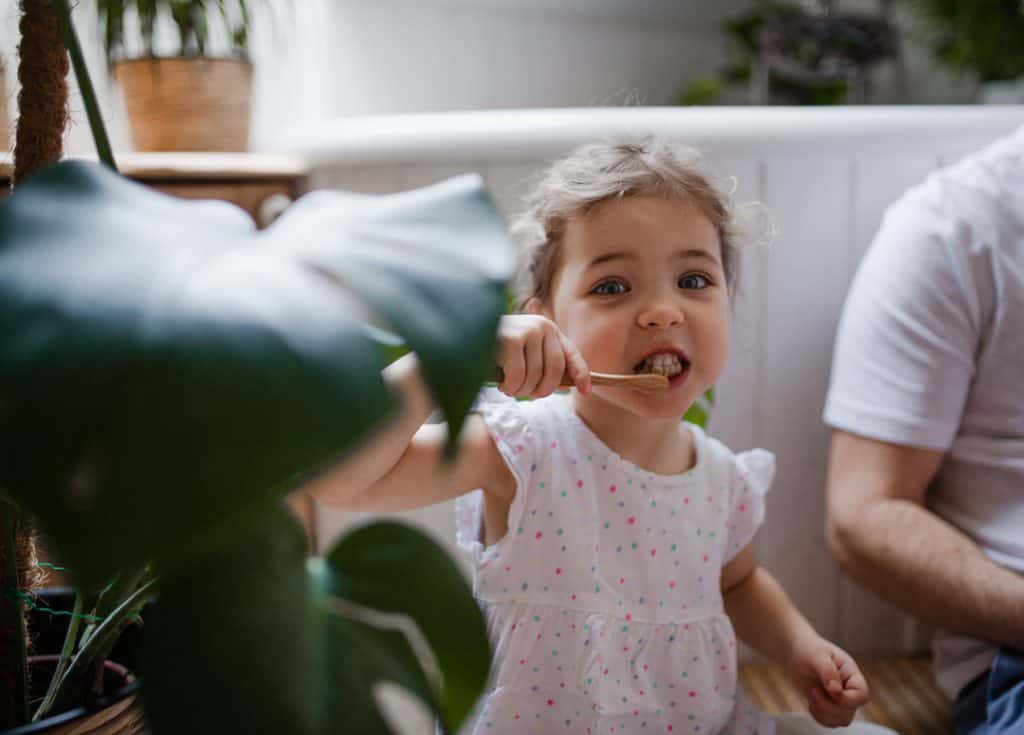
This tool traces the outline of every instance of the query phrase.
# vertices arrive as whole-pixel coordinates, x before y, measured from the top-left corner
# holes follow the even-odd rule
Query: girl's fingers
[[[565,335],[558,331],[558,338],[564,355],[566,371],[578,390],[585,395],[591,388],[590,368],[577,348]]]
[[[811,692],[811,697],[808,708],[809,711],[817,722],[828,727],[836,727],[845,726],[852,722],[855,712],[855,708],[844,707],[830,700],[824,691],[819,687],[814,687]]]
[[[867,691],[869,687],[858,666],[852,658],[846,658],[839,664],[840,676],[846,689],[852,688],[861,689]]]
[[[867,703],[870,699],[870,694],[868,686],[864,678],[859,671],[845,680],[843,689],[834,700],[845,706],[858,707]]]
[[[831,697],[838,698],[843,692],[843,685],[838,678],[828,681],[826,690]]]
[[[499,387],[502,392],[515,397],[543,397],[555,391],[567,373],[579,390],[584,393],[590,391],[590,370],[582,356],[570,340],[564,336],[555,324],[548,319],[535,315],[510,315],[503,318],[499,325],[499,340],[500,346],[498,362],[504,372],[504,379]]]
[[[543,360],[542,377],[538,385],[530,395],[535,398],[545,397],[553,392],[558,388],[565,373],[566,363],[563,349],[560,341],[554,333],[545,335],[542,346]]]
[[[525,376],[516,394],[518,396],[530,396],[535,392],[544,375],[544,353],[542,337],[528,338],[524,344]]]
[[[525,357],[521,346],[503,344],[499,361],[504,374],[504,379],[498,388],[508,396],[516,396],[526,376],[526,370]]]
[[[842,689],[839,701],[848,706],[860,706],[867,703],[871,697],[867,682],[853,658],[840,651],[833,653],[833,658],[839,669],[839,673],[842,684]]]
[[[847,689],[842,692],[836,700],[841,706],[852,708],[858,708],[868,703],[870,698],[866,689]]]
[[[871,693],[867,686],[867,682],[859,671],[845,679],[843,683],[843,689],[842,702],[845,704],[852,704],[858,706],[862,704],[866,704],[871,697]]]
[[[833,696],[835,696],[842,692],[843,688],[842,680],[837,666],[829,652],[825,652],[815,656],[812,663],[813,668],[818,677],[823,690]]]

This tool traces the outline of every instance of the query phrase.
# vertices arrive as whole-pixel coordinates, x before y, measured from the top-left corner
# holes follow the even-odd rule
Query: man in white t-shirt
[[[850,575],[891,602],[940,629],[933,644],[937,681],[954,700],[957,735],[1024,734],[1024,128],[960,162],[931,175],[891,207],[854,281],[841,319],[824,419],[833,429],[828,484],[828,538],[833,554]]]

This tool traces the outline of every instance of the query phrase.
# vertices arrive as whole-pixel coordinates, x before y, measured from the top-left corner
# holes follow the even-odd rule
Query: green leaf
[[[929,46],[935,59],[957,71],[971,71],[982,81],[1012,80],[1024,75],[1024,13],[1019,0],[973,0],[969,2],[954,0],[903,0],[903,4],[913,11],[916,22],[910,29],[911,36]]]
[[[689,408],[683,418],[683,420],[701,427],[706,428],[715,400],[715,393],[713,385],[707,389]]]
[[[424,701],[428,706],[439,705],[441,721],[448,731],[455,732],[468,714],[485,687],[490,663],[490,647],[482,614],[462,573],[439,546],[423,533],[400,523],[380,522],[357,529],[342,539],[326,558],[326,566],[320,571],[319,584],[329,594],[364,608],[406,615],[415,623],[436,657],[444,678],[440,693]],[[399,684],[410,685],[392,676]]]
[[[703,428],[707,425],[708,415],[704,408],[699,403],[695,402],[690,407],[684,416],[684,421],[694,424]]]
[[[351,199],[348,209],[324,210],[318,222],[326,232],[336,227],[335,218],[342,218],[361,234],[364,247],[357,250],[340,248],[323,238],[291,237],[293,220],[283,217],[277,226],[291,252],[297,253],[334,279],[347,285],[383,316],[417,354],[425,376],[448,423],[451,448],[480,385],[491,374],[497,324],[506,302],[505,283],[513,267],[510,248],[486,246],[482,243],[506,241],[505,223],[493,216],[494,206],[473,177],[460,177],[438,185],[437,192],[445,192],[459,202],[459,210],[440,211],[428,189],[395,196],[387,205],[375,208],[365,206],[373,198]],[[439,245],[430,258],[408,248],[409,236],[415,232]],[[490,289],[456,275],[467,268],[476,269],[490,281]],[[294,207],[294,216],[304,215],[303,205],[315,207],[328,192],[317,192]],[[451,221],[478,222],[476,228],[452,228]],[[301,222],[300,236],[317,217],[311,216]],[[388,261],[390,268],[378,267]]]
[[[365,295],[418,352],[443,408],[456,428],[489,367],[495,326],[502,310],[503,283],[511,268],[508,239],[499,217],[474,176],[403,196],[373,197],[322,192],[298,203],[267,231],[257,232],[241,211],[220,203],[189,202],[158,194],[95,165],[67,161],[35,176],[0,204],[0,482],[39,519],[86,587],[98,587],[119,569],[152,560],[171,570],[216,544],[220,527],[256,516],[309,475],[338,460],[372,434],[391,415],[391,401],[380,377],[381,353],[364,328],[365,310],[351,292]]]
[[[159,599],[147,615],[144,630],[144,693],[147,718],[155,735],[219,735],[223,733],[284,733],[303,735],[324,732],[328,698],[348,695],[326,689],[326,654],[321,617],[315,607],[310,582],[304,568],[306,541],[300,525],[282,509],[272,508],[252,524],[224,530],[218,546],[184,570],[161,574]]]
[[[385,682],[396,683],[418,696],[436,712],[438,707],[429,682],[414,651],[403,633],[379,628],[354,620],[345,618],[334,612],[326,612],[326,624],[329,680],[328,689],[334,692],[344,692],[345,696],[330,697],[328,701],[328,722],[335,724],[327,730],[348,735],[388,735],[392,731],[376,705],[374,692],[378,685]]]
[[[683,106],[706,105],[711,104],[723,91],[725,86],[721,77],[714,75],[708,75],[693,80],[679,96],[675,103]]]
[[[52,706],[57,713],[81,704],[91,682],[87,679],[100,662],[104,660],[125,628],[137,618],[143,607],[152,597],[156,581],[150,581],[128,596],[99,624],[80,650],[75,654],[67,670],[62,672],[51,697],[49,693],[36,716],[37,720],[46,715]]]

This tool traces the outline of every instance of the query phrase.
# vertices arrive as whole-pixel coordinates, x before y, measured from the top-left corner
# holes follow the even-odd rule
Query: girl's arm
[[[809,711],[818,722],[829,727],[848,725],[858,708],[868,701],[867,684],[856,663],[846,652],[820,636],[792,603],[781,586],[769,572],[757,564],[752,550],[749,545],[723,567],[721,583],[725,607],[738,636],[751,647],[785,668],[791,679],[803,693],[809,704]]]
[[[400,412],[390,425],[346,461],[305,486],[323,503],[352,510],[397,511],[420,507],[447,500],[481,487],[488,495],[508,505],[515,494],[515,480],[479,415],[468,415],[459,440],[459,449],[453,462],[442,461],[447,435],[445,424],[423,425],[433,409],[433,401],[421,375],[416,357],[410,353],[383,370],[383,377],[399,401]],[[582,392],[590,389],[589,369],[579,352],[550,320],[538,315],[503,316],[498,328],[499,362],[506,378],[499,389],[511,396],[545,397],[557,389],[564,374],[568,373]]]
[[[737,634],[743,641],[772,661],[783,665],[788,662],[796,646],[802,641],[817,638],[818,634],[792,603],[781,586],[769,572],[758,565],[752,549],[749,545],[723,567],[721,583],[726,610]]]
[[[432,398],[421,377],[417,359],[411,354],[402,357],[383,371],[385,381],[396,395],[401,411],[384,430],[359,449],[347,460],[307,484],[305,488],[324,504],[351,510],[395,511],[420,507],[443,501],[477,488],[510,501],[515,489],[515,481],[478,415],[467,416],[460,439],[458,452],[453,462],[443,462],[442,455],[447,436],[447,426],[443,424],[424,424],[434,407]]]

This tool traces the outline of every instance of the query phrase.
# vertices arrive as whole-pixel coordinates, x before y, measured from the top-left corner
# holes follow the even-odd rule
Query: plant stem
[[[57,685],[57,691],[52,706],[56,711],[61,711],[80,701],[72,694],[72,688],[83,682],[96,665],[102,666],[102,661],[126,625],[136,618],[143,607],[155,592],[156,580],[150,580],[141,586],[114,610],[97,628],[85,644],[74,656],[70,665],[64,672]]]
[[[37,721],[43,716],[48,713],[57,695],[58,684],[69,665],[76,646],[82,611],[84,607],[84,595],[78,591],[75,598],[73,613],[70,619],[59,660],[51,678],[47,692],[32,721]]]
[[[71,18],[71,11],[67,0],[53,0],[54,8],[60,22],[64,44],[68,52],[77,82],[85,105],[90,128],[100,160],[114,171],[118,171],[95,92]]]
[[[14,727],[27,723],[29,718],[26,633],[21,598],[15,593],[20,592],[20,577],[17,558],[18,544],[19,509],[11,502],[0,496],[0,523],[2,530],[0,542],[5,547],[0,550],[3,560],[0,595],[0,632],[10,641],[12,660],[9,673],[13,691],[4,694],[10,697],[11,710],[5,714],[13,720],[8,723],[0,722],[0,727]],[[6,710],[6,702],[0,709]]]

